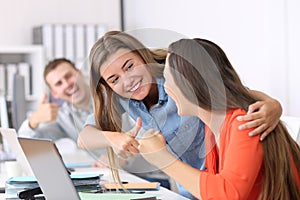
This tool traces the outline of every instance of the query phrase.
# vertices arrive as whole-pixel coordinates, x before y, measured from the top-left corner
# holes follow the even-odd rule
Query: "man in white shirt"
[[[44,77],[45,81],[49,87],[52,96],[58,99],[62,99],[63,103],[61,106],[47,101],[48,97],[45,93],[37,108],[28,119],[24,121],[18,131],[20,137],[29,137],[48,138],[53,140],[57,140],[63,138],[70,138],[76,142],[79,133],[82,129],[88,115],[93,112],[92,108],[91,99],[88,86],[84,81],[84,77],[81,71],[77,69],[71,61],[64,58],[58,58],[60,59],[55,59],[49,62],[45,68],[44,73]]]

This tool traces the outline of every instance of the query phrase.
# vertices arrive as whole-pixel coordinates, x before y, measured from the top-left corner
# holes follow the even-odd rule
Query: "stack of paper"
[[[26,190],[35,188],[39,187],[38,183],[35,177],[33,176],[22,176],[18,177],[13,177],[7,180],[6,182],[5,189],[5,193],[10,196],[12,195],[14,196],[20,192]],[[99,187],[99,182],[102,176],[101,174],[74,174],[76,175],[71,175],[71,178],[75,187],[78,192],[87,190],[98,189]]]
[[[13,177],[7,180],[5,186],[5,192],[7,195],[11,195],[15,196],[18,192],[28,189],[36,188],[39,187],[39,186],[35,177],[31,176],[21,176],[19,177]]]

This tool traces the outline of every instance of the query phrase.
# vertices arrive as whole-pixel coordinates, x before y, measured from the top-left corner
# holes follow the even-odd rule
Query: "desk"
[[[159,195],[159,198],[163,200],[170,200],[168,199],[177,200],[184,200],[188,199],[174,192],[160,186],[160,190],[156,191],[146,191],[147,194],[154,194]],[[74,174],[79,173],[96,173],[103,174],[103,175],[102,179],[105,180],[112,181],[110,170],[106,168],[95,168],[88,167],[84,168],[77,168],[76,167]],[[83,158],[85,162],[89,161],[93,161],[93,159],[87,157],[85,153],[81,151],[75,154],[76,156],[72,153],[72,155],[68,154],[69,155],[62,155],[63,158],[65,162],[75,162],[80,160],[82,163],[83,159],[82,161]],[[147,182],[147,181],[134,175],[122,170],[120,170],[120,176],[122,181],[133,182]],[[5,172],[4,166],[2,164],[1,168],[2,166],[0,177],[0,187],[4,187],[5,185],[5,181],[8,178]],[[4,200],[5,198],[5,194],[0,194],[0,200]]]
[[[188,199],[178,194],[163,187],[160,187],[160,190],[156,191],[146,191],[146,194],[158,194],[160,199],[164,199],[169,200],[169,199],[176,200],[181,200]],[[77,170],[73,173],[103,173],[104,175],[102,178],[102,180],[107,180],[111,181],[112,179],[111,175],[110,174],[110,170],[108,169],[87,168],[86,168],[82,168],[78,169],[75,169]],[[122,181],[133,182],[147,182],[147,181],[143,179],[131,174],[126,172],[127,171],[120,170],[120,176]]]

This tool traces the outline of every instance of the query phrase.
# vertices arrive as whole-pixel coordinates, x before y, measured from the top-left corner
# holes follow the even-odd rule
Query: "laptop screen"
[[[35,176],[47,200],[67,199],[78,200],[80,199],[71,179],[68,173],[61,157],[54,143],[50,140],[40,139],[22,138],[18,138],[20,144],[25,154]]]

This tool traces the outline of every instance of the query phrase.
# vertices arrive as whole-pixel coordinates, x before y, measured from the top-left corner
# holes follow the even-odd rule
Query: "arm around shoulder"
[[[240,129],[246,129],[255,127],[257,128],[248,134],[253,135],[261,134],[261,140],[262,140],[275,128],[279,121],[282,113],[282,109],[281,105],[278,100],[275,99],[259,91],[256,91],[250,90],[250,93],[260,101],[258,101],[250,105],[249,106],[248,110],[247,115],[239,117],[239,120],[244,121],[250,121],[241,126]]]

